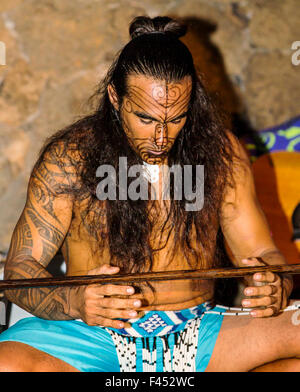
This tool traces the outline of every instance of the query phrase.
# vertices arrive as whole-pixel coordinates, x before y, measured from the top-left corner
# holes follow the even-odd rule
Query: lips
[[[148,154],[149,153],[152,155],[156,155],[157,156],[162,155],[166,153],[166,151],[154,151],[148,150]]]

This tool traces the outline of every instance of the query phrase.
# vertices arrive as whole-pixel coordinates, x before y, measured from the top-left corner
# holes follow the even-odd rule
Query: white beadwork
[[[171,351],[168,341],[170,335],[166,335],[159,337],[154,337],[154,344],[156,339],[161,339],[163,344],[163,372],[196,372],[196,358],[198,346],[198,340],[199,328],[202,317],[206,314],[216,314],[224,316],[232,316],[249,315],[252,309],[244,308],[229,307],[218,305],[218,307],[224,309],[223,311],[206,310],[200,317],[187,321],[185,329],[179,332],[174,333],[174,339],[177,339],[173,348],[173,357]],[[131,337],[123,336],[107,328],[107,332],[111,335],[116,348],[121,372],[136,372],[136,337]],[[151,351],[148,337],[141,337],[137,339],[142,339],[143,345],[142,352],[143,372],[155,372],[157,359],[157,347],[153,347]],[[154,330],[159,326],[166,323],[158,316],[148,319],[149,323],[143,322],[140,326],[144,325],[145,330]],[[283,311],[290,311],[300,309],[300,303],[286,307]]]
[[[144,329],[147,333],[151,333],[157,329],[157,328],[167,326],[167,324],[161,318],[158,314],[154,314],[154,315],[144,322],[140,324],[139,323],[139,327]]]
[[[173,360],[172,362],[171,349],[168,342],[169,334],[161,338],[163,343],[163,359],[164,363],[163,370],[165,372],[192,372],[196,370],[196,366],[195,362],[198,345],[198,333],[201,320],[201,317],[195,319],[189,320],[184,330],[175,333],[178,342],[174,344],[173,351]],[[112,338],[116,348],[121,372],[136,372],[136,345],[134,339],[120,335],[112,330],[107,329]],[[142,337],[143,346],[142,351],[143,372],[156,372],[157,352],[157,347],[153,347],[153,350],[150,349],[149,337]]]

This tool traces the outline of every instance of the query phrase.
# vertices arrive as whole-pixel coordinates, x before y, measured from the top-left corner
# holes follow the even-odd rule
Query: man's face
[[[168,154],[177,136],[183,127],[186,121],[191,92],[192,86],[192,82],[190,77],[186,77],[177,82],[168,82],[141,75],[130,75],[127,84],[127,92],[119,109],[123,128],[133,149],[137,152],[146,163],[153,164],[160,164],[165,162]]]

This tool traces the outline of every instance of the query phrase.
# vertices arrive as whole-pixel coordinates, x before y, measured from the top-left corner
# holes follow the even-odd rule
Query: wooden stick
[[[0,290],[41,287],[60,286],[74,286],[96,284],[124,284],[154,281],[174,280],[197,279],[207,279],[230,278],[242,277],[259,272],[263,272],[270,271],[276,273],[300,274],[300,264],[294,264],[292,265],[273,265],[253,267],[234,268],[199,270],[190,270],[168,271],[153,272],[129,274],[105,275],[64,276],[47,278],[31,279],[5,280],[0,281]]]

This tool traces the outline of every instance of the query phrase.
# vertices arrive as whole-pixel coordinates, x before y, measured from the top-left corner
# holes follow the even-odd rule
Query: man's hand
[[[280,276],[269,271],[265,272],[255,273],[252,277],[252,281],[251,285],[245,288],[244,293],[247,298],[242,301],[242,305],[245,307],[254,309],[249,313],[254,317],[268,317],[276,315],[280,312],[280,310],[287,306],[288,298],[288,294],[283,284],[283,280]],[[261,258],[254,258],[243,259],[242,261],[246,266],[251,267],[266,265]]]
[[[70,315],[75,318],[79,318],[87,324],[93,326],[111,327],[117,329],[124,328],[124,322],[115,319],[119,318],[126,319],[136,318],[137,314],[136,309],[141,306],[141,300],[129,298],[134,292],[133,286],[127,286],[107,284],[105,285],[92,285],[77,287],[72,292],[70,300]],[[98,268],[89,271],[87,275],[108,274],[115,274],[119,272],[119,267],[113,267],[107,264],[106,264]],[[126,296],[127,298],[119,298],[116,296]]]

